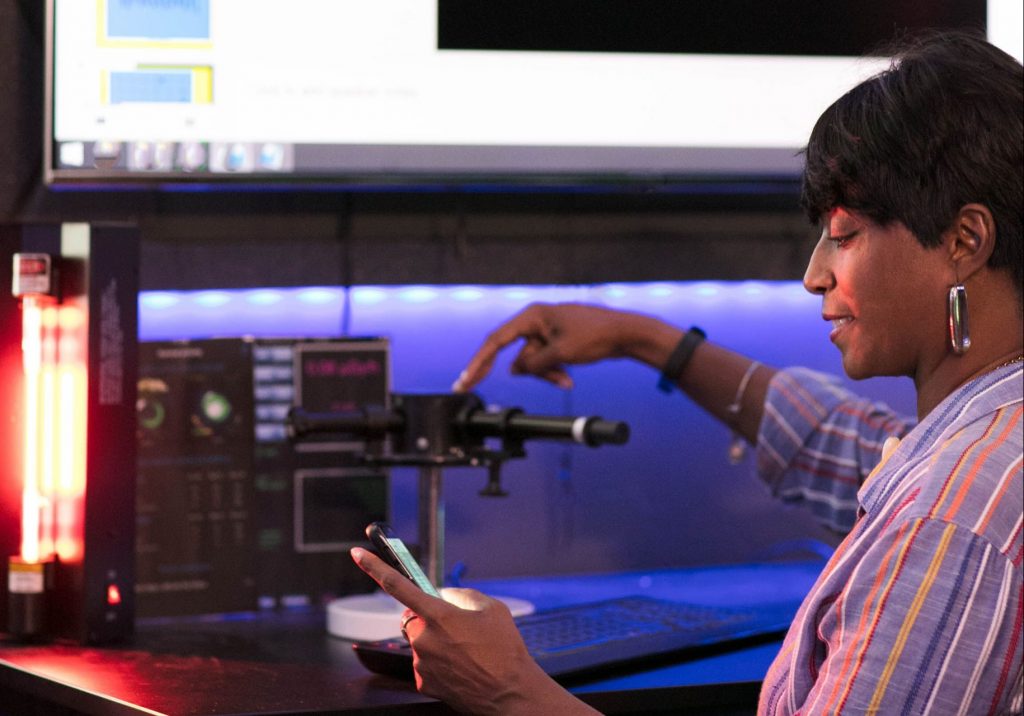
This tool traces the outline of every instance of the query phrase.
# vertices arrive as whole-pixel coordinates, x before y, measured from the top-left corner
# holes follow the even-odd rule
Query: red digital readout
[[[48,262],[44,259],[36,257],[20,257],[18,263],[18,273],[23,276],[32,276],[45,275],[48,271]]]

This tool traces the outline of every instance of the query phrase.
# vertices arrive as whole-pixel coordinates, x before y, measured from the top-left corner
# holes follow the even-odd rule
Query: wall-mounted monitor
[[[710,179],[796,178],[801,162],[798,153],[819,113],[857,80],[884,67],[885,58],[857,59],[899,28],[985,26],[991,11],[984,0],[927,3],[890,1],[750,0],[517,0],[506,4],[482,0],[63,0],[48,0],[45,176],[48,183],[90,185],[252,183],[360,186],[577,185],[668,184]]]

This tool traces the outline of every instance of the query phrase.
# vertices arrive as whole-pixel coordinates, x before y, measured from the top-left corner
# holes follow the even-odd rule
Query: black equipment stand
[[[368,406],[356,411],[315,413],[296,407],[290,411],[286,424],[290,439],[300,440],[307,435],[329,433],[362,436],[367,442],[364,463],[380,466],[419,466],[418,507],[418,532],[422,564],[427,575],[438,588],[444,584],[444,533],[445,511],[442,495],[442,472],[445,467],[482,466],[488,469],[488,482],[480,495],[494,497],[508,494],[501,488],[500,469],[504,461],[525,456],[524,442],[528,439],[550,439],[571,441],[593,447],[605,444],[623,444],[629,439],[629,426],[623,422],[603,420],[599,417],[565,417],[530,415],[517,408],[489,410],[475,393],[451,393],[447,394],[392,394],[390,407]],[[500,449],[489,449],[485,443],[486,438],[497,438],[501,444]]]

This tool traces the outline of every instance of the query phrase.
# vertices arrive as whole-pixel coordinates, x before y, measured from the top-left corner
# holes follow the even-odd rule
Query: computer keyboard
[[[561,607],[520,617],[515,620],[530,653],[547,674],[557,678],[573,676],[673,655],[685,657],[685,652],[703,649],[714,645],[739,646],[757,638],[778,635],[786,630],[795,612],[795,606],[743,610],[695,605],[641,596],[629,596],[585,604]],[[355,643],[354,648],[363,665],[372,671],[408,678],[412,677],[412,651],[405,639],[390,639],[385,641]]]

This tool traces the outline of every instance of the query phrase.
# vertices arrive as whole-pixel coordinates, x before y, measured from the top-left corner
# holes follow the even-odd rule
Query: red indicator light
[[[121,595],[118,586],[114,584],[110,584],[107,588],[107,603],[110,605],[116,605],[121,603]]]
[[[45,274],[48,270],[48,263],[44,260],[36,258],[20,258],[18,265],[18,272],[23,275],[36,275]]]

